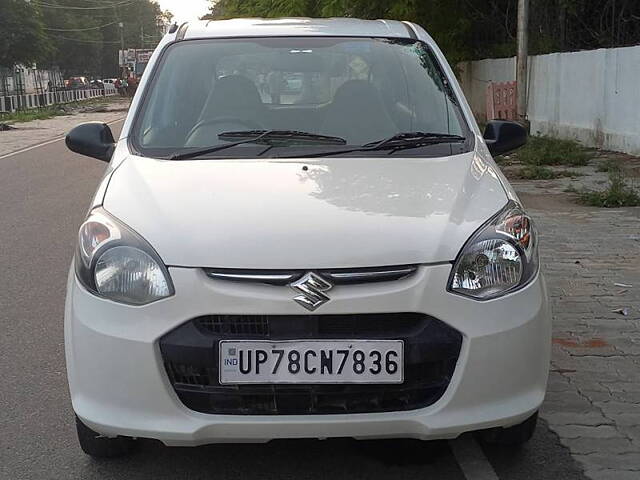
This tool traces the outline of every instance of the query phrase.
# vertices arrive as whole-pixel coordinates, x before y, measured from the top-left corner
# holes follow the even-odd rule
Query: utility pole
[[[124,29],[124,24],[123,22],[119,22],[120,32],[120,37],[121,49],[123,52],[124,55],[124,33],[123,35]]]
[[[517,35],[517,65],[516,70],[517,92],[517,105],[518,119],[523,123],[527,123],[528,62],[528,39],[529,9],[529,0],[518,0]]]
[[[125,64],[124,39],[124,23],[119,21],[120,33],[121,52],[122,58],[122,64],[121,64],[120,59],[120,55],[118,61],[119,65],[118,66],[119,72],[120,72],[118,76],[122,76],[122,74],[123,70],[122,65]]]

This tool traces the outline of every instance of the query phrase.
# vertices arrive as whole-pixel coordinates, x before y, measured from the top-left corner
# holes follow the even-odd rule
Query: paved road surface
[[[151,441],[144,443],[140,453],[130,458],[106,462],[96,462],[83,455],[77,444],[66,383],[63,347],[63,308],[66,273],[73,251],[77,229],[85,214],[88,203],[105,167],[103,163],[67,152],[62,140],[0,159],[0,320],[2,327],[0,342],[0,479],[208,479],[301,478],[362,479],[525,480],[551,479],[580,480],[584,478],[567,452],[544,424],[540,426],[533,441],[519,452],[488,448],[483,453],[470,436],[454,443],[402,441],[360,442],[348,440],[274,442],[263,445],[218,445],[195,448],[168,448]]]

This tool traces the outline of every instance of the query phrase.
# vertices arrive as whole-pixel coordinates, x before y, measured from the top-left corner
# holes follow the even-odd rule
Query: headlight
[[[92,211],[80,229],[78,246],[75,264],[77,277],[88,290],[97,295],[117,302],[136,305],[144,305],[172,295],[174,291],[168,271],[156,252],[142,237],[99,207]]]
[[[531,219],[515,202],[511,201],[503,209],[473,235],[461,250],[454,264],[448,287],[449,291],[481,300],[495,298],[523,287],[533,279],[538,269],[537,236]]]

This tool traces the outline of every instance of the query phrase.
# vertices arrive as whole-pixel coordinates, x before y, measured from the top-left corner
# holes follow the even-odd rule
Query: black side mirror
[[[77,126],[70,131],[66,137],[66,145],[71,151],[107,162],[109,162],[114,151],[115,147],[115,142],[109,126],[101,122],[89,122]]]
[[[527,132],[525,128],[518,123],[512,121],[496,120],[491,120],[486,126],[484,134],[484,139],[491,154],[496,155],[507,153],[516,149],[524,145],[527,141]]]

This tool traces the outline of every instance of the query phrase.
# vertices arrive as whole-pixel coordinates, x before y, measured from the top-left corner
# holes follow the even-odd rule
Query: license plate
[[[263,384],[286,383],[319,384],[362,383],[403,383],[403,340],[330,340],[252,341],[224,341],[219,341],[219,384],[236,384],[259,383]]]

